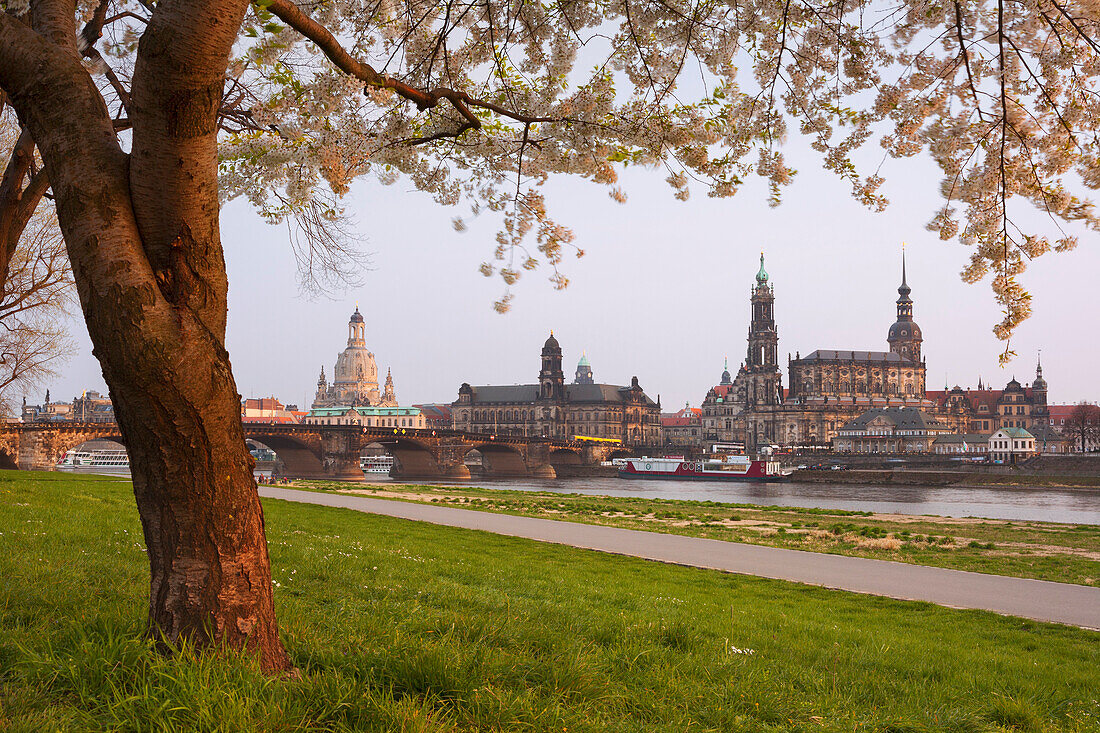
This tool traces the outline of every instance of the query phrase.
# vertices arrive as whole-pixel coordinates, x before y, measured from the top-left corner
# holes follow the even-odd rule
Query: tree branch
[[[489,101],[473,98],[465,93],[442,87],[429,90],[419,89],[380,73],[368,64],[359,61],[350,55],[328,29],[315,21],[289,0],[272,0],[265,8],[300,33],[314,42],[339,69],[373,87],[391,89],[401,97],[413,102],[420,111],[436,107],[442,100],[447,100],[463,118],[463,123],[455,130],[441,132],[428,136],[406,140],[410,144],[418,144],[446,138],[456,138],[469,129],[480,129],[481,120],[471,112],[470,107],[482,108],[526,124],[554,121],[558,118],[529,116],[500,106]]]

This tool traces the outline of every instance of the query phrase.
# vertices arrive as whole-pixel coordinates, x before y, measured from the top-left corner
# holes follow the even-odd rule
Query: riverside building
[[[778,361],[778,333],[774,313],[775,293],[761,254],[760,265],[750,297],[751,313],[746,359],[732,381],[727,368],[720,383],[709,390],[703,402],[704,423],[707,441],[743,441],[750,450],[769,445],[828,447],[843,425],[872,409],[905,408],[928,411],[935,405],[925,398],[926,363],[921,352],[923,335],[913,318],[913,302],[903,259],[895,321],[888,330],[886,351],[843,349],[819,349],[804,357],[788,358],[789,387],[784,388]]]
[[[483,433],[547,437],[569,439],[578,436],[590,438],[618,440],[631,445],[661,445],[661,420],[659,399],[655,403],[642,389],[636,376],[628,387],[595,382],[591,366],[586,356],[582,356],[573,383],[567,385],[562,367],[562,349],[552,332],[542,348],[538,383],[510,385],[461,385],[457,399],[452,405],[455,429]]]

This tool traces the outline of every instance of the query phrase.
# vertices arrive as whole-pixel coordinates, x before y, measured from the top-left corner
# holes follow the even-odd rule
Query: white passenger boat
[[[127,452],[123,449],[96,449],[94,450],[70,450],[57,462],[57,467],[62,470],[71,470],[81,468],[89,468],[123,470],[128,470],[130,466]]]
[[[781,481],[784,477],[778,461],[763,459],[752,459],[746,456],[731,455],[693,460],[680,457],[643,458],[627,458],[618,471],[619,478],[648,479],[711,480],[740,481]]]
[[[360,465],[363,472],[367,474],[389,474],[394,464],[394,460],[393,456],[386,454],[381,455],[361,456]]]

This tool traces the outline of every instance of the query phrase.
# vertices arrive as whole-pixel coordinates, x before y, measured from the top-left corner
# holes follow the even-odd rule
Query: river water
[[[994,519],[1100,525],[1100,490],[1011,487],[966,488],[962,487],[891,485],[886,486],[820,483],[779,482],[775,483],[656,480],[625,480],[611,477],[549,479],[478,479],[462,482],[431,480],[431,484],[627,497],[639,497],[838,509],[917,515],[925,514],[952,517],[980,517]],[[425,480],[402,481],[371,473],[366,478],[369,483],[383,485],[424,484]],[[74,470],[83,473],[107,473],[129,477],[129,471],[82,467]]]
[[[919,515],[926,514],[953,517],[972,517],[1024,521],[1028,520],[1100,525],[1100,490],[998,487],[994,488],[974,488],[931,486],[887,486],[786,482],[716,482],[661,480],[624,480],[616,478],[568,478],[541,480],[532,479],[496,480],[477,479],[465,482],[431,482],[435,484],[626,497],[640,497],[769,505],[827,508]],[[367,481],[379,484],[426,483],[413,481],[406,482],[370,475]]]

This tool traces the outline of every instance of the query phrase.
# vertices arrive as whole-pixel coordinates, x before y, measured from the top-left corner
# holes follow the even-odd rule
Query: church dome
[[[560,349],[559,343],[551,331],[550,335],[544,344],[544,350],[549,349]]]
[[[334,382],[338,384],[351,384],[362,383],[366,386],[377,388],[377,369],[374,355],[364,347],[358,346],[350,346],[338,355],[334,375]]]
[[[359,310],[358,305],[355,311],[352,315],[350,319],[351,323],[364,323],[364,319]]]
[[[914,322],[910,320],[899,320],[890,327],[888,337],[888,342],[893,342],[901,340],[922,340],[922,333],[920,327]]]
[[[769,277],[764,267],[764,255],[761,251],[760,262],[760,267],[756,276],[756,280],[759,285],[767,284]]]

